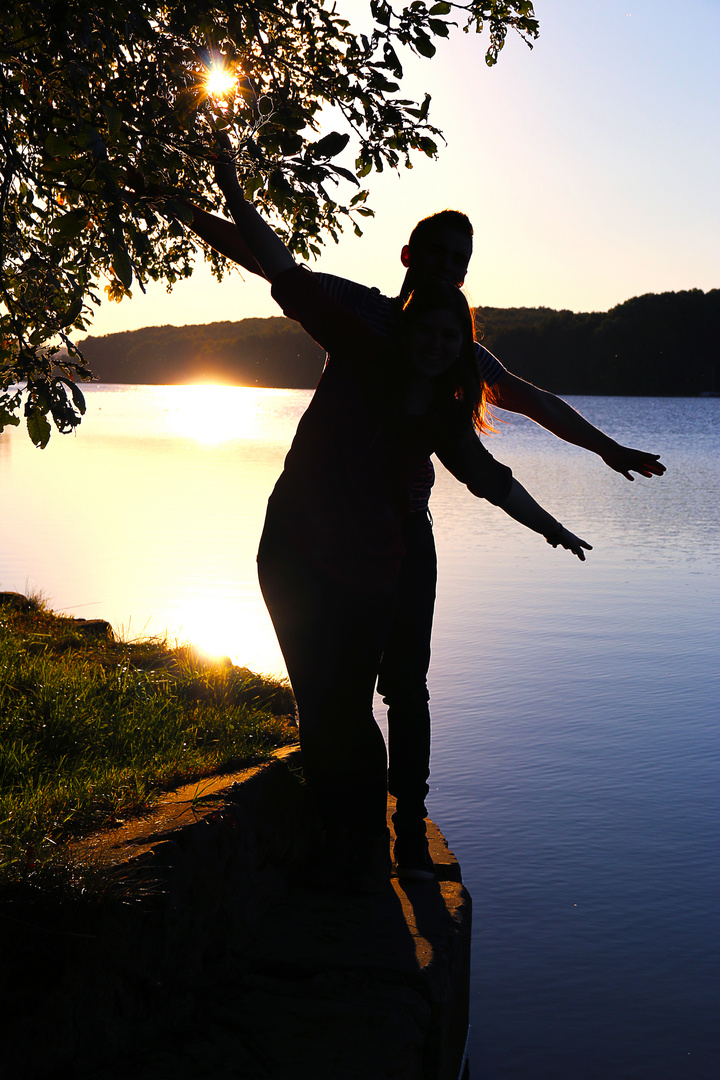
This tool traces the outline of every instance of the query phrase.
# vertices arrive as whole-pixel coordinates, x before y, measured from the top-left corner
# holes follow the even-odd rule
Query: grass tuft
[[[49,612],[42,602],[0,593],[0,894],[63,880],[72,893],[73,871],[62,856],[65,840],[120,823],[149,809],[164,791],[195,779],[234,771],[267,759],[275,748],[295,740],[293,696],[287,683],[265,679],[226,660],[212,663],[190,647],[171,648],[159,638],[126,643],[115,640],[109,627],[97,619],[86,623]]]

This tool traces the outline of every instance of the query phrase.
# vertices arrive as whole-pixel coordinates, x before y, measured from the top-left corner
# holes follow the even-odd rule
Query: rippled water
[[[720,962],[718,827],[720,659],[719,402],[589,399],[572,403],[620,440],[661,452],[670,470],[664,479],[628,483],[580,451],[568,450],[522,419],[495,439],[493,449],[547,506],[596,547],[583,566],[526,534],[511,539],[512,524],[492,512],[471,528],[472,511],[441,476],[434,509],[442,565],[432,680],[435,726],[432,810],[457,851],[474,903],[472,1074],[483,1078],[697,1080],[718,1075]]]
[[[470,1072],[478,1080],[715,1080],[720,1052],[717,1021],[720,960],[718,841],[720,554],[720,401],[591,398],[571,400],[587,417],[620,440],[662,453],[668,475],[630,484],[583,451],[565,446],[526,420],[512,417],[491,439],[490,447],[552,512],[596,547],[584,565],[517,526],[499,511],[474,499],[440,468],[432,503],[440,560],[440,581],[431,678],[434,724],[431,812],[459,857],[475,905]],[[35,451],[22,431],[0,435],[0,588],[42,589],[55,609],[108,618],[127,633],[168,631],[265,671],[283,666],[256,584],[254,558],[264,506],[307,396],[306,392],[178,387],[93,387],[87,416],[77,437],[54,436],[46,452]]]

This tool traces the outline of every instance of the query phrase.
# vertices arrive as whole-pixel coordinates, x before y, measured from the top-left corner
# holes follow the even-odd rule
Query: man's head
[[[444,210],[420,221],[415,227],[406,246],[402,248],[401,259],[407,271],[404,293],[419,282],[429,279],[438,279],[457,286],[463,285],[473,246],[473,228],[466,215],[458,211]]]

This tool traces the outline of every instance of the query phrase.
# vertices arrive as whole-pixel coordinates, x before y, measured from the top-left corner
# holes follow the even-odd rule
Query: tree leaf
[[[84,415],[86,411],[86,404],[84,396],[78,386],[71,380],[63,376],[57,376],[55,381],[62,384],[69,389],[75,406],[80,414]]]
[[[314,158],[323,158],[327,159],[335,156],[345,149],[349,141],[350,137],[348,133],[340,133],[333,131],[318,141],[311,149],[311,153]]]
[[[104,102],[102,107],[108,124],[108,129],[111,136],[115,136],[119,131],[122,125],[123,118],[121,111],[108,102]]]
[[[69,239],[79,235],[87,226],[88,222],[88,216],[86,212],[82,210],[74,210],[64,215],[55,221],[53,228],[57,237],[64,239]]]
[[[113,254],[112,259],[112,266],[114,273],[125,289],[129,289],[133,280],[132,268],[128,254],[124,247],[118,247]]]
[[[49,155],[55,158],[69,157],[76,152],[76,148],[69,142],[67,138],[54,134],[50,134],[46,139],[44,143],[44,148]]]
[[[345,179],[359,187],[359,182],[356,176],[348,170],[340,166],[332,165],[330,168]]]
[[[83,297],[79,296],[72,302],[62,317],[60,325],[64,328],[73,324],[82,310],[83,304]]]
[[[168,199],[164,201],[163,205],[170,213],[184,224],[191,225],[193,221],[194,217],[192,209],[186,203],[179,200],[172,199]]]
[[[428,58],[432,58],[435,54],[436,48],[429,38],[426,34],[421,33],[412,39],[415,47],[420,54]]]
[[[49,441],[51,433],[51,427],[45,414],[38,407],[30,407],[27,411],[26,418],[28,434],[35,446],[41,449],[45,448]]]
[[[1,401],[0,403],[0,433],[8,426],[18,427],[20,423],[20,418],[16,411],[10,412]]]

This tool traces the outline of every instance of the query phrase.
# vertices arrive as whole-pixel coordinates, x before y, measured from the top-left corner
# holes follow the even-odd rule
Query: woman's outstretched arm
[[[178,191],[166,186],[147,182],[139,171],[129,168],[125,170],[124,185],[124,196],[129,205],[135,205],[139,199],[169,195],[174,200],[183,204],[192,215],[192,222],[186,222],[195,234],[216,251],[239,264],[244,269],[258,276],[264,276],[260,267],[252,255],[236,225],[232,222],[200,208]]]
[[[561,524],[539,505],[519,482],[513,478],[509,494],[499,506],[503,511],[528,528],[543,535],[549,544],[554,547],[561,546],[575,554],[581,561],[585,561],[584,550],[593,550],[590,545],[564,528]]]
[[[477,497],[486,499],[526,527],[543,535],[552,546],[561,546],[573,552],[581,561],[585,560],[584,550],[592,550],[591,546],[567,530],[533,498],[513,476],[510,469],[496,460],[482,443],[473,427],[467,422],[460,433],[441,439],[434,449],[439,459],[446,468]]]

